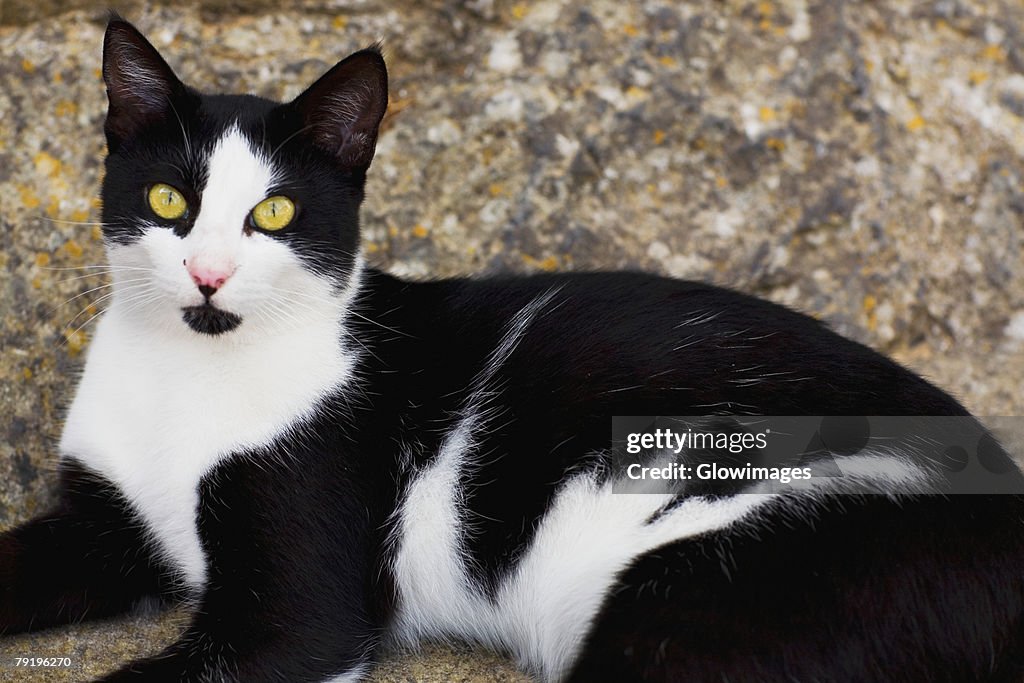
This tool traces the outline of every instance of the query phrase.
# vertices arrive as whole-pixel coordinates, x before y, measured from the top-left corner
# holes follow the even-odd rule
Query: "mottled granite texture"
[[[248,15],[182,7],[130,11],[185,78],[203,88],[290,97],[348,52],[383,37],[392,74],[392,105],[371,174],[365,217],[366,253],[374,264],[416,277],[505,269],[518,271],[635,268],[732,285],[823,317],[843,333],[887,352],[955,393],[980,415],[1024,414],[1024,273],[1022,219],[1024,208],[1024,5],[1006,1],[879,2],[731,1],[704,3],[545,0],[537,3],[327,1],[315,10]],[[0,29],[0,345],[0,528],[26,518],[48,504],[56,436],[92,326],[86,323],[103,305],[102,279],[80,269],[103,262],[94,202],[100,171],[104,95],[99,76],[102,12],[87,10]],[[37,680],[76,680],[171,639],[176,623],[140,618],[0,641],[0,659],[20,654],[74,656],[78,670]],[[380,681],[525,681],[493,657],[433,649],[421,657],[393,658],[377,675]],[[36,680],[2,667],[0,679]]]

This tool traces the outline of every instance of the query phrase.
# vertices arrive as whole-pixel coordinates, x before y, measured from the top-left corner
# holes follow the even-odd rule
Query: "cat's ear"
[[[109,147],[112,151],[120,142],[135,135],[144,127],[166,118],[175,96],[184,91],[185,87],[150,42],[131,24],[115,17],[108,24],[104,38],[103,57],[103,76],[106,86],[109,104],[105,127]]]
[[[372,160],[380,122],[384,115],[388,103],[387,69],[379,47],[375,45],[351,55],[336,65],[290,104],[297,110],[305,127],[317,145],[334,156],[344,166],[350,168],[367,168]]]

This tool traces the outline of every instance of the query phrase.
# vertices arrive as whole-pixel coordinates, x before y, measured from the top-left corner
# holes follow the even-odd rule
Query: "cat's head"
[[[249,95],[205,95],[183,84],[153,46],[130,24],[115,18],[108,25],[104,42],[103,71],[109,102],[105,126],[108,148],[102,194],[104,239],[115,280],[115,304],[127,315],[209,338],[236,338],[267,332],[275,325],[301,325],[303,315],[329,314],[356,284],[359,267],[358,211],[380,124],[387,105],[387,72],[378,48],[365,49],[345,58],[291,102],[279,103]]]

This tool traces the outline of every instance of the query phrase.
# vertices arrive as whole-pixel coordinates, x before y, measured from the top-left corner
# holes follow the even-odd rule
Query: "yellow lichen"
[[[55,107],[55,113],[57,117],[71,116],[77,113],[78,108],[76,104],[69,100],[60,100]]]
[[[775,137],[770,137],[765,140],[765,144],[767,148],[777,151],[783,151],[785,148],[785,143],[782,139]]]
[[[92,227],[91,234],[92,239],[97,240],[97,241],[102,240],[103,235],[101,226],[97,225]]]
[[[33,376],[33,372],[31,368],[25,367],[22,372],[23,378],[27,381],[31,380]]]
[[[418,238],[425,238],[429,235],[429,230],[421,224],[418,224],[413,227],[412,232],[413,235]]]
[[[762,122],[771,122],[776,120],[777,116],[775,109],[771,107],[766,106],[762,106],[759,110],[759,117]]]
[[[862,304],[863,309],[867,317],[867,326],[870,331],[875,331],[878,325],[877,308],[878,303],[875,296],[869,294],[864,297]]]
[[[345,29],[348,23],[348,18],[342,15],[338,15],[333,18],[332,22],[332,26],[334,29],[341,30]]]
[[[636,26],[632,24],[625,24],[622,29],[624,33],[628,36],[632,37],[636,37],[640,32]]]
[[[21,63],[22,69],[27,73],[32,73],[35,71],[36,67],[34,63],[27,59],[23,59]]]
[[[70,355],[76,355],[81,352],[85,345],[86,341],[86,336],[84,332],[80,330],[76,330],[74,331],[65,331],[63,335],[66,341],[66,346]]]
[[[659,62],[664,66],[669,67],[673,67],[677,66],[677,61],[673,57],[669,56],[663,56],[659,58]]]
[[[524,18],[528,12],[529,8],[525,3],[518,3],[513,6],[511,10],[512,16],[516,19],[520,20]]]
[[[653,136],[652,136],[654,144],[658,145],[665,141],[666,135],[665,131],[660,129],[653,130]]]
[[[57,176],[61,171],[61,161],[45,151],[42,151],[35,154],[33,159],[36,170],[38,174],[53,178]]]
[[[44,267],[48,266],[51,261],[49,253],[44,252],[38,252],[35,257],[35,264],[40,267]]]
[[[89,216],[89,212],[86,210],[76,210],[71,213],[71,220],[78,222],[83,222],[87,220]]]
[[[41,201],[32,188],[22,185],[18,189],[23,206],[29,209],[34,209],[40,207]]]
[[[1007,54],[1004,48],[997,44],[989,44],[982,50],[982,57],[1000,63],[1006,62],[1007,58]]]
[[[76,259],[81,258],[84,253],[83,248],[73,239],[68,241],[63,245],[63,249],[71,258]]]
[[[906,123],[906,127],[908,131],[913,132],[919,131],[921,129],[925,126],[925,121],[921,115],[916,115]]]
[[[503,194],[504,190],[502,185],[498,183],[491,183],[488,188],[489,194],[493,197],[497,197]]]
[[[976,86],[988,80],[990,76],[987,72],[980,70],[973,70],[969,73],[968,78],[970,84]]]
[[[522,254],[523,261],[528,265],[548,272],[552,272],[558,268],[558,261],[556,257],[552,255],[541,259],[537,259],[527,254]]]

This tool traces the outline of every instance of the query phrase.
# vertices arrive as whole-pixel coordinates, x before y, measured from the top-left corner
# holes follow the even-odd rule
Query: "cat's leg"
[[[286,610],[295,610],[286,621],[279,621],[283,605],[280,596],[265,598],[257,594],[243,595],[230,585],[212,585],[192,624],[178,641],[156,656],[135,661],[100,679],[100,683],[118,683],[136,681],[176,683],[216,681],[220,683],[355,683],[363,678],[372,665],[381,631],[380,625],[344,612],[346,606],[336,603],[337,613],[326,616],[321,595],[296,596]]]
[[[1015,496],[952,496],[894,500],[880,495],[863,500],[836,495],[821,509],[770,506],[765,514],[723,531],[669,545],[639,558],[613,586],[569,678],[572,683],[656,682],[867,681],[894,683],[909,681],[1002,681],[1018,683],[1024,675],[1024,585],[1023,498]]]
[[[51,512],[0,534],[0,634],[10,634],[125,612],[141,599],[157,595],[166,582],[159,565],[147,551],[143,535],[127,504],[110,483],[70,459],[60,465],[59,503]]]
[[[267,457],[233,459],[220,466],[200,486],[198,529],[207,558],[208,573],[206,586],[190,627],[177,642],[155,657],[133,662],[102,681],[212,681],[238,683],[358,681],[373,660],[392,602],[388,569],[377,564],[386,512],[377,506],[388,496],[374,487],[339,453],[303,453],[299,444],[278,460]]]

